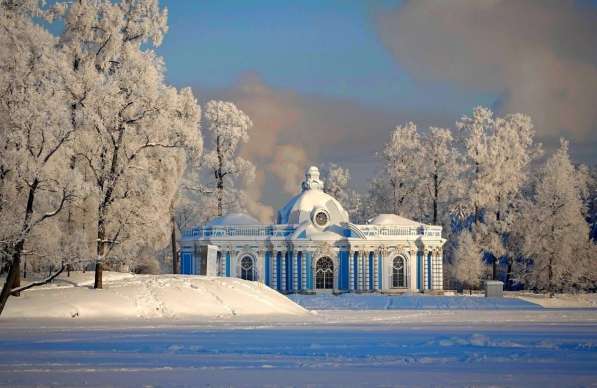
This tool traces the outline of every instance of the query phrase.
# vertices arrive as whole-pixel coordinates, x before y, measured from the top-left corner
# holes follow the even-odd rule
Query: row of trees
[[[9,295],[20,292],[21,269],[41,270],[40,265],[74,268],[96,263],[96,288],[102,288],[102,267],[107,264],[117,268],[148,267],[156,250],[167,246],[169,235],[175,248],[178,196],[187,166],[206,166],[215,177],[213,189],[188,185],[191,190],[209,191],[215,194],[218,214],[222,213],[230,181],[241,172],[250,176],[251,164],[234,156],[240,143],[246,140],[251,120],[231,103],[216,101],[207,102],[205,116],[214,147],[203,156],[203,140],[199,129],[201,110],[190,88],[177,89],[164,83],[164,61],[152,50],[160,44],[167,29],[166,10],[159,7],[156,0],[82,1],[45,7],[41,1],[27,1],[0,1],[0,109],[0,255],[3,271],[9,272],[0,299],[0,313]],[[62,23],[60,35],[52,35],[43,25]]]
[[[164,62],[154,51],[167,31],[166,12],[154,0],[82,1],[45,8],[37,1],[0,1],[0,57],[7,59],[0,63],[0,259],[9,274],[0,298],[0,313],[9,294],[19,291],[21,268],[67,263],[70,267],[96,265],[96,287],[102,287],[102,265],[157,271],[156,252],[171,259],[170,271],[177,271],[176,233],[194,223],[246,207],[247,199],[242,187],[254,177],[254,164],[238,156],[252,126],[251,119],[230,102],[210,101],[204,107],[204,124],[209,142],[205,153],[200,130],[201,110],[189,88],[178,90],[164,82]],[[476,287],[487,272],[505,276],[507,281],[540,290],[590,289],[596,286],[595,244],[589,239],[587,217],[595,217],[595,183],[586,167],[571,164],[566,143],[540,167],[541,153],[530,118],[520,114],[496,117],[489,109],[479,107],[456,123],[456,129],[432,128],[422,131],[413,122],[397,127],[379,155],[383,166],[364,195],[349,188],[350,172],[336,164],[325,167],[326,190],[344,203],[354,222],[364,222],[377,213],[396,213],[427,223],[443,225],[449,240],[445,255],[450,274],[461,286]],[[44,23],[64,25],[58,35],[50,34]]]
[[[352,218],[362,222],[379,213],[395,213],[427,223],[443,225],[448,242],[445,249],[446,269],[454,287],[478,287],[483,278],[504,279],[508,287],[522,287],[551,292],[576,289],[595,289],[597,282],[597,250],[589,229],[596,221],[596,183],[587,167],[573,165],[570,161],[567,142],[562,139],[560,148],[542,164],[542,147],[534,141],[535,133],[531,119],[520,113],[497,118],[488,108],[477,107],[470,116],[463,116],[456,124],[456,129],[432,128],[422,131],[412,122],[396,128],[380,153],[382,168],[370,184],[368,195],[360,197],[352,211]]]

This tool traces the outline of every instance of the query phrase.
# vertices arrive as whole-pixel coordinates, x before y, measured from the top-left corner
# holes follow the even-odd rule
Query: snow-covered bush
[[[156,258],[152,257],[142,257],[137,259],[135,264],[133,268],[133,272],[137,274],[160,274],[161,270],[160,268],[160,264]]]

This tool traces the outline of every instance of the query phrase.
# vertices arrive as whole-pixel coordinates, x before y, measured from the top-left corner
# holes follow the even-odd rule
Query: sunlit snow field
[[[0,383],[6,386],[36,385],[101,386],[123,386],[142,383],[150,386],[243,385],[289,386],[310,384],[318,386],[399,385],[420,385],[575,386],[593,385],[597,383],[597,332],[595,322],[575,323],[496,323],[470,325],[465,322],[437,324],[369,324],[365,321],[362,325],[337,323],[331,324],[316,322],[304,326],[298,322],[277,325],[251,324],[193,327],[125,328],[3,328],[0,342]]]
[[[101,311],[89,312],[81,307],[87,299],[88,287],[83,280],[73,286],[57,285],[33,292],[12,305],[12,314],[0,319],[0,386],[30,386],[305,386],[583,386],[597,385],[597,309],[546,308],[515,298],[491,299],[476,297],[357,295],[289,296],[311,312],[305,311],[280,295],[242,281],[229,282],[169,276],[158,279],[154,277],[113,278],[101,294],[114,296],[124,306],[141,306],[117,320],[114,308],[107,319],[101,319]],[[171,288],[180,293],[208,298],[214,293],[223,295],[211,314],[204,308],[197,312],[171,300]],[[70,308],[63,307],[65,315],[73,308],[81,313],[75,318],[38,318],[46,313],[32,314],[26,307],[53,310],[52,301],[70,301]],[[161,300],[160,310],[149,315],[145,301]],[[245,314],[245,310],[257,303],[265,314]],[[221,314],[225,307],[231,314]]]

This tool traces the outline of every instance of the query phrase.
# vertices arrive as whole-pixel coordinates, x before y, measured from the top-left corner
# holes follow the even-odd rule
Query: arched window
[[[404,257],[398,256],[393,259],[392,272],[392,288],[402,288],[406,287],[406,279],[405,274],[406,268],[405,264],[406,264]]]
[[[331,258],[327,257],[323,257],[317,260],[315,272],[316,272],[316,289],[334,289],[334,264]]]
[[[240,274],[242,279],[247,280],[254,281],[255,279],[255,267],[253,258],[249,256],[245,256],[241,259],[240,266]]]

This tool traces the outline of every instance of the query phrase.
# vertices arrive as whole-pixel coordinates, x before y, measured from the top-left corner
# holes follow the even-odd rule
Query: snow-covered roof
[[[226,215],[214,218],[207,223],[206,226],[215,226],[238,225],[258,225],[261,223],[256,219],[249,215],[242,213],[231,213]]]
[[[422,225],[419,222],[405,218],[395,214],[380,214],[375,217],[369,220],[368,219],[368,224],[381,225],[389,225],[408,226],[412,226],[416,227]]]
[[[278,212],[277,224],[300,224],[306,221],[310,221],[315,210],[320,209],[324,210],[329,214],[329,224],[338,224],[348,222],[348,214],[336,199],[323,191],[323,183],[319,179],[319,171],[317,167],[311,166],[306,173],[306,179],[302,186],[303,191],[289,200]]]

